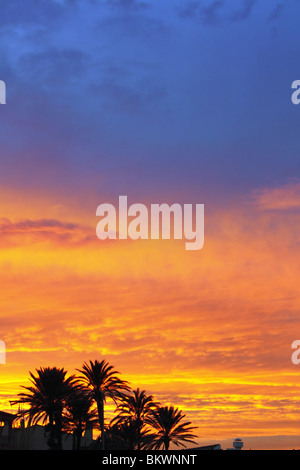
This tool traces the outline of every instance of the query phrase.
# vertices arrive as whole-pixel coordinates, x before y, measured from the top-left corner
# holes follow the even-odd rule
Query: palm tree
[[[77,370],[82,374],[80,377],[81,381],[85,384],[90,391],[90,395],[95,401],[97,405],[98,415],[101,432],[101,437],[102,449],[105,450],[104,409],[104,404],[107,397],[111,398],[115,403],[121,398],[124,391],[129,391],[130,389],[128,382],[124,381],[118,377],[119,372],[114,369],[114,367],[104,360],[100,361],[96,360],[88,363],[84,363],[81,370]]]
[[[113,423],[113,419],[110,424],[107,430],[106,435],[108,450],[137,450],[137,442],[139,445],[138,450],[146,444],[150,438],[149,434],[150,430],[143,428],[142,430],[135,420],[130,418],[125,421]]]
[[[177,446],[181,443],[185,442],[196,443],[192,439],[197,436],[191,433],[196,428],[191,426],[191,422],[182,422],[185,416],[178,409],[171,406],[170,407],[164,406],[166,407],[159,407],[158,409],[151,411],[151,415],[147,419],[147,423],[151,425],[156,432],[148,446],[148,449],[158,450],[162,448],[169,451],[170,442]]]
[[[97,415],[96,410],[91,409],[93,401],[91,397],[87,394],[85,390],[78,390],[78,392],[68,399],[66,405],[66,411],[63,416],[64,425],[64,429],[68,432],[72,432],[74,439],[74,449],[80,450],[82,435],[85,430],[90,428],[94,426],[97,420]]]
[[[141,437],[142,430],[145,424],[145,420],[149,417],[152,411],[158,408],[158,403],[155,402],[152,395],[146,395],[146,391],[138,389],[133,390],[131,395],[124,395],[120,404],[118,405],[116,410],[118,414],[114,419],[113,417],[112,423],[123,424],[130,422],[134,428],[133,423],[135,424],[136,434],[137,449],[140,450],[141,442]]]
[[[28,387],[22,386],[28,393],[18,393],[19,399],[12,401],[11,404],[23,404],[29,406],[29,409],[22,410],[18,413],[18,417],[23,418],[28,418],[29,425],[38,423],[41,420],[43,424],[48,423],[46,427],[50,434],[48,441],[49,447],[53,449],[62,449],[62,413],[67,401],[76,391],[76,380],[74,376],[66,377],[67,372],[63,368],[59,369],[55,367],[46,367],[44,368],[36,369],[37,376],[30,372],[30,380],[33,385]]]

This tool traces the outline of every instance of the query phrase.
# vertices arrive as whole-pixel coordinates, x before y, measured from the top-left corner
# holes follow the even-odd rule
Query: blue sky
[[[7,83],[7,104],[0,107],[0,230],[1,338],[7,343],[7,363],[3,369],[0,409],[7,405],[28,372],[50,360],[67,368],[79,366],[84,355],[104,354],[115,366],[135,379],[138,385],[158,392],[163,399],[187,408],[202,431],[201,437],[217,439],[244,436],[292,435],[299,432],[299,372],[291,361],[291,343],[299,330],[300,143],[299,139],[300,107],[291,104],[292,82],[300,79],[299,55],[300,0],[25,0],[0,1],[0,79]],[[133,243],[104,245],[96,237],[96,207],[102,203],[118,201],[119,195],[128,195],[128,203],[193,202],[205,204],[205,247],[194,255],[164,239],[157,245]]]
[[[147,197],[158,192],[164,197],[179,190],[180,194],[203,200],[213,198],[216,202],[258,187],[283,184],[291,177],[299,177],[298,138],[299,109],[291,103],[291,82],[299,78],[298,53],[298,15],[300,6],[295,0],[279,1],[258,0],[174,1],[101,0],[37,1],[6,2],[1,7],[0,27],[1,31],[1,79],[6,80],[8,105],[0,113],[2,182],[27,186],[39,181],[40,186],[71,191],[77,186],[118,194],[130,188]]]

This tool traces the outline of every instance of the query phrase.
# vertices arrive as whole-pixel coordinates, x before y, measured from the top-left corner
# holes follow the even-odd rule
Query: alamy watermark
[[[0,104],[6,104],[6,85],[4,81],[0,80]]]
[[[292,94],[291,98],[292,102],[294,105],[298,105],[300,102],[300,80],[296,80],[294,81],[293,82],[291,88],[295,90]]]
[[[177,203],[172,204],[171,206],[165,203],[159,204],[151,204],[150,213],[144,204],[136,203],[128,207],[127,196],[119,196],[119,206],[118,214],[114,205],[106,203],[102,204],[97,207],[96,213],[101,219],[98,223],[96,229],[97,236],[100,240],[111,239],[125,239],[129,238],[133,240],[142,239],[170,239],[173,234],[173,239],[186,239],[185,250],[198,250],[202,249],[204,242],[204,204],[195,204],[195,216],[193,217],[193,204],[184,204],[183,207]]]
[[[1,341],[0,339],[0,364],[5,364],[6,362],[6,347],[4,341]]]
[[[291,356],[291,360],[294,365],[298,365],[300,362],[300,340],[294,340],[291,346],[293,350],[294,348],[295,350]]]

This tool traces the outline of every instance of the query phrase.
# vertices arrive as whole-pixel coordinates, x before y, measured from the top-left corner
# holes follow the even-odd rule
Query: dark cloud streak
[[[270,14],[270,15],[268,19],[270,21],[274,21],[278,19],[281,16],[284,5],[280,3],[276,5]]]
[[[35,220],[25,219],[17,221],[13,221],[6,219],[0,219],[0,248],[6,248],[16,246],[32,245],[34,243],[48,242],[53,243],[66,243],[78,246],[84,244],[95,241],[95,238],[89,229],[78,224],[60,221],[55,219],[41,219]]]
[[[183,8],[178,11],[178,16],[182,18],[192,18],[196,20],[200,20],[203,24],[210,25],[215,25],[219,23],[218,10],[225,4],[224,0],[216,0],[209,4],[205,6],[200,6],[202,5],[200,1],[194,1],[190,2]]]
[[[133,12],[131,11],[136,11],[146,9],[147,9],[151,6],[147,3],[142,1],[143,2],[138,2],[135,0],[107,0],[107,5],[114,8],[123,8],[121,9]]]
[[[238,10],[232,15],[231,20],[235,22],[246,20],[251,14],[254,7],[257,1],[258,0],[244,0],[244,2],[242,8]]]

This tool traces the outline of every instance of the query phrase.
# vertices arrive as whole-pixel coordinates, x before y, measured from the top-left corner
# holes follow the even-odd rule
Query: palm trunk
[[[138,429],[137,432],[137,450],[140,451],[141,445],[141,434],[142,422],[140,418],[141,417],[138,417],[137,422]]]
[[[55,421],[55,433],[56,437],[57,447],[58,450],[62,450],[62,414],[63,413],[59,412],[56,414]]]
[[[105,438],[104,419],[104,398],[102,394],[101,394],[99,398],[97,400],[97,406],[99,419],[101,434],[101,446],[102,450],[105,450]]]
[[[50,450],[54,450],[55,448],[55,429],[54,418],[52,413],[49,413],[49,425],[47,426],[49,431],[49,436],[47,442],[47,444]]]
[[[168,438],[167,439],[166,438],[164,442],[165,448],[165,450],[168,451],[169,450],[169,446],[170,442]]]
[[[81,445],[82,433],[81,429],[79,429],[77,430],[76,445],[76,450],[80,450]]]

